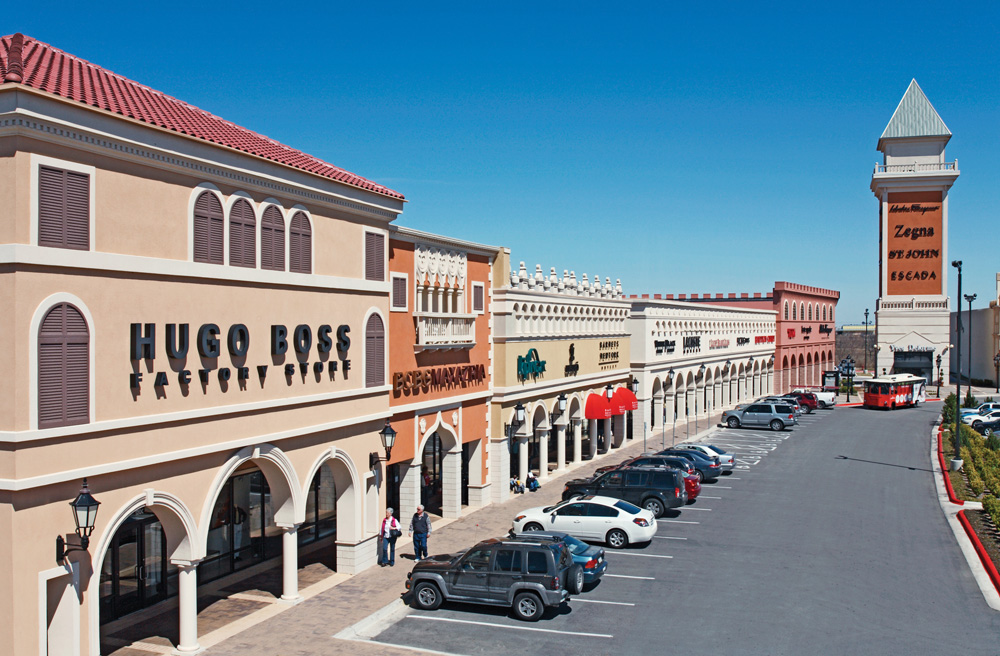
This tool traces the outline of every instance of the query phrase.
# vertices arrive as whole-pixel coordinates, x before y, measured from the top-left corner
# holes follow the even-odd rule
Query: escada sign
[[[526,356],[518,356],[517,361],[517,376],[520,381],[524,381],[530,378],[534,380],[545,372],[545,361],[540,360],[537,350],[534,348],[530,348]]]

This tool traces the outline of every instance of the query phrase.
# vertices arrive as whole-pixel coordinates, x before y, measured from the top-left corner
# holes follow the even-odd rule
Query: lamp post
[[[675,406],[673,410],[672,446],[673,446],[676,438],[676,423],[677,417],[676,406],[677,400],[676,387],[674,378],[675,374],[675,370],[671,368],[667,375],[671,382],[671,388],[673,391],[674,402]],[[666,408],[664,403],[664,434],[665,432],[665,428]],[[665,443],[665,437],[661,442]]]
[[[940,398],[940,393],[942,381],[942,375],[941,367],[942,361],[942,357],[939,353],[936,357],[936,363],[938,375],[937,386],[937,398]]]
[[[972,367],[971,369],[972,344],[972,322],[971,311],[972,302],[977,299],[977,294],[973,293],[974,294],[965,294],[964,298],[969,304],[968,316],[969,320],[968,339],[968,365],[969,379],[968,392],[971,396]]]
[[[956,314],[956,360],[957,372],[956,395],[955,422],[956,427],[954,432],[955,450],[954,457],[951,462],[951,469],[956,471],[961,468],[962,462],[960,457],[961,447],[961,434],[960,430],[961,422],[961,343],[960,337],[962,332],[961,311],[960,303],[962,298],[962,260],[955,260],[950,264],[958,270],[958,310]]]
[[[695,420],[695,434],[697,437],[698,431],[698,405],[697,403],[698,397],[697,382],[694,396]],[[703,380],[706,369],[706,367],[703,363],[698,370],[698,377]]]
[[[865,319],[864,346],[864,371],[867,371],[867,339],[869,320],[869,309],[866,308],[864,313]]]
[[[1000,351],[994,357],[995,370],[996,390],[997,393],[1000,393]]]
[[[80,540],[80,545],[67,544],[61,535],[56,537],[56,556],[57,564],[62,565],[68,553],[75,551],[86,551],[89,546],[89,540],[95,526],[97,513],[100,503],[91,494],[85,477],[81,489],[74,501],[70,502],[76,527],[75,531]]]

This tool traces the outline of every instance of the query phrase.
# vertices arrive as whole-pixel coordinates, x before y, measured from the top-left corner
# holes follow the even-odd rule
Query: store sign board
[[[466,387],[470,384],[480,384],[486,379],[485,366],[481,364],[463,365],[439,367],[398,372],[393,373],[393,389],[395,394],[427,392],[434,388]]]
[[[685,352],[694,351],[700,350],[701,346],[701,336],[690,336],[683,338],[683,347]]]
[[[620,359],[620,352],[619,350],[620,344],[619,340],[606,340],[599,343],[599,363],[601,367],[609,367],[617,365]]]
[[[942,294],[942,272],[943,206],[941,192],[908,192],[888,194],[888,216],[884,227],[887,246],[886,277],[888,295]]]
[[[737,347],[747,346],[750,342],[750,337],[736,337],[736,343]]]
[[[296,355],[296,360],[315,358],[312,362],[303,360],[283,365],[283,373],[289,380],[298,373],[303,377],[312,372],[318,381],[325,372],[331,382],[339,368],[346,379],[352,362],[346,357],[351,344],[349,325],[340,325],[335,332],[330,324],[319,325],[314,335],[312,328],[306,324],[296,325],[290,336],[287,326],[275,323],[270,330],[270,356],[281,359],[291,348]],[[251,366],[245,365],[252,337],[246,324],[232,324],[224,333],[218,324],[206,323],[200,326],[195,335],[195,344],[203,366],[195,371],[201,384],[207,386],[213,376],[217,377],[222,388],[227,389],[229,380],[235,375],[237,382],[243,387],[251,377]],[[138,361],[145,361],[151,370],[157,354],[156,323],[131,323],[129,353],[134,370],[130,377],[130,388],[140,390],[145,375],[138,365]],[[185,362],[191,347],[190,324],[165,324],[166,337],[164,347],[168,360]],[[161,388],[170,384],[171,377],[175,377],[179,385],[186,386],[192,382],[192,370],[183,367],[176,369],[171,365],[171,371],[151,371],[154,387]],[[269,368],[269,364],[259,364],[252,367],[263,386]],[[222,366],[223,346],[228,353],[233,367]],[[339,357],[329,357],[335,346]]]
[[[671,354],[675,352],[676,340],[654,340],[655,355]]]
[[[755,337],[754,344],[775,343],[775,335],[760,335]]]
[[[720,349],[724,348],[728,348],[730,344],[730,340],[726,339],[713,339],[709,341],[709,349],[712,350]]]
[[[564,370],[564,375],[568,377],[578,375],[580,365],[578,361],[576,361],[575,354],[575,346],[571,343],[569,346],[569,361]]]
[[[520,381],[525,381],[529,379],[534,380],[545,372],[546,361],[540,360],[537,349],[531,348],[525,356],[518,356],[517,361],[517,376]]]

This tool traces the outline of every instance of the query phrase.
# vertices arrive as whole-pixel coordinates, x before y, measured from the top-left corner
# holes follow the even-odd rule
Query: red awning
[[[604,394],[597,394],[591,393],[587,399],[585,409],[585,418],[594,420],[607,419],[612,416],[611,405]]]
[[[629,411],[633,411],[638,409],[638,401],[634,394],[626,387],[618,387],[614,393],[610,402],[611,412],[614,415],[621,415]]]

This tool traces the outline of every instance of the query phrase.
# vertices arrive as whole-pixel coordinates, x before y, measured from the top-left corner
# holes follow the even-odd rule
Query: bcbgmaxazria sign
[[[283,376],[290,378],[298,372],[304,377],[311,371],[318,379],[325,373],[334,381],[338,366],[346,379],[352,363],[347,357],[351,343],[349,325],[340,325],[335,332],[331,324],[320,325],[314,333],[310,326],[303,324],[296,326],[290,335],[286,325],[276,324],[270,328],[270,355],[275,358],[284,356],[291,348],[297,358],[312,358],[315,343],[315,362],[300,361],[283,365]],[[213,375],[218,377],[220,384],[225,384],[235,375],[238,382],[244,383],[251,377],[251,367],[245,364],[251,341],[250,331],[245,324],[233,324],[224,332],[214,323],[201,324],[194,336],[202,367],[196,369],[201,385],[208,385]],[[153,362],[157,353],[155,324],[132,323],[130,329],[130,359],[135,362],[142,360]],[[186,324],[166,324],[165,355],[172,360],[185,360],[190,350],[190,325]],[[192,370],[184,368],[172,372],[179,385],[189,385],[192,379]],[[169,385],[171,376],[167,371],[155,371],[153,386],[159,388]],[[137,369],[130,376],[130,388],[139,389],[143,380],[143,372]],[[262,386],[268,372],[269,364],[258,364],[253,368]],[[224,348],[234,366],[220,366]],[[339,357],[329,357],[335,346]]]

